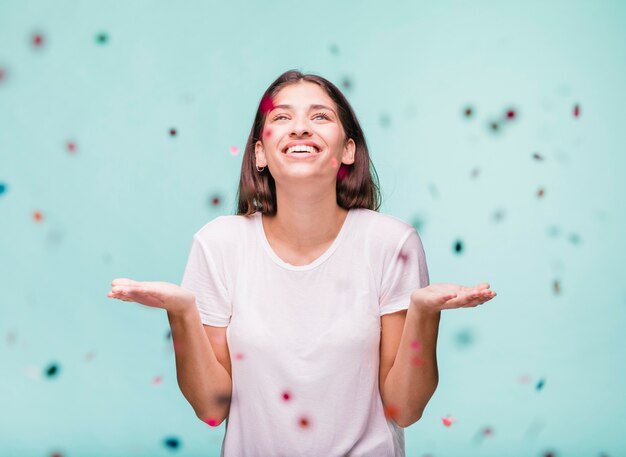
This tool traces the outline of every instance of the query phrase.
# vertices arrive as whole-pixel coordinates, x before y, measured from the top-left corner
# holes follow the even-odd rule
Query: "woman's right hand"
[[[110,298],[116,298],[125,301],[133,301],[147,306],[165,309],[170,312],[175,313],[181,313],[193,308],[195,301],[195,296],[187,290],[173,283],[152,281],[137,281],[126,278],[117,278],[112,281],[112,289],[106,296]]]

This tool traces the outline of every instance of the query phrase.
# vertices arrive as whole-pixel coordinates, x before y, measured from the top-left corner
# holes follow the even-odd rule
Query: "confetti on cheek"
[[[334,157],[330,159],[331,168],[336,169],[339,167],[339,160],[338,162],[337,158]]]
[[[452,424],[457,422],[457,420],[453,417],[451,415],[447,415],[449,416],[442,418],[442,422],[446,427],[450,427]]]
[[[162,377],[160,376],[155,376],[157,377],[153,378],[152,384],[156,386],[161,385],[162,383]]]
[[[164,445],[169,448],[172,449],[177,449],[179,448],[181,444],[179,439],[175,437],[169,437],[164,440]]]
[[[36,222],[40,222],[43,220],[43,216],[41,212],[37,211],[36,210],[33,214],[33,218]]]
[[[267,139],[271,137],[272,135],[272,130],[269,128],[267,128],[263,130],[263,132],[262,136]]]
[[[238,151],[238,147],[233,145],[233,146],[230,147],[230,151],[231,155],[235,156],[238,155],[239,149]]]

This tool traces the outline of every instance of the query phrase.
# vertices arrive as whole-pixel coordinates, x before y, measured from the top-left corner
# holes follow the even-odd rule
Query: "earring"
[[[258,172],[262,172],[265,168],[266,167],[262,167],[260,170],[257,164],[257,166],[256,167]]]

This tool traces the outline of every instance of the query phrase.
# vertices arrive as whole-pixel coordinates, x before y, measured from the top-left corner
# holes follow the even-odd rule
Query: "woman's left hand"
[[[456,284],[448,283],[441,283],[431,284],[427,287],[416,289],[411,295],[411,303],[410,307],[419,312],[431,313],[435,313],[445,309],[476,307],[495,297],[497,294],[493,291],[489,289],[490,285],[485,282],[472,287],[468,287]]]

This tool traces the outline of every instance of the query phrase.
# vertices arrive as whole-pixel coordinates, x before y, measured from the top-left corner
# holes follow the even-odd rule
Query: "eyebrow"
[[[319,104],[311,104],[309,108],[309,110],[318,109],[326,109],[331,111],[335,113],[333,109],[327,106]],[[284,104],[280,104],[282,105],[277,105],[273,107],[271,111],[281,108],[288,109],[292,109],[293,107],[292,105]]]

